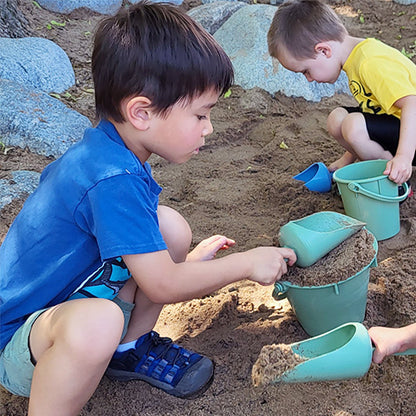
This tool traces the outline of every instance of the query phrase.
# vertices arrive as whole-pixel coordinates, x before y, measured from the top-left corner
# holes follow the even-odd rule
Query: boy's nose
[[[206,127],[205,125],[204,128],[202,132],[202,136],[207,136],[211,134],[213,132],[213,128],[212,124],[210,120],[209,121],[208,119]]]

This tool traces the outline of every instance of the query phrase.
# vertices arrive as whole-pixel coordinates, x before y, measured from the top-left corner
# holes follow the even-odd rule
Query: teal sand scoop
[[[291,383],[300,382],[325,381],[358,378],[363,377],[369,370],[372,360],[373,348],[370,337],[367,330],[362,324],[355,322],[351,322],[342,325],[330,331],[315,337],[288,345],[294,353],[299,355],[304,361],[284,373],[273,381],[274,383],[281,382]],[[412,355],[416,354],[416,349],[410,349],[403,352],[394,354],[395,355]]]
[[[327,168],[324,163],[320,162],[316,162],[300,173],[294,176],[293,175],[293,179],[304,182],[304,184],[309,190],[317,192],[325,193],[330,191],[332,187],[332,175]]]
[[[345,240],[364,227],[365,223],[348,216],[336,212],[328,211],[321,211],[297,220],[291,221],[281,227],[279,234],[279,242],[281,246],[292,248],[295,252],[297,256],[297,260],[296,265],[300,267],[307,267],[313,264],[336,247]]]

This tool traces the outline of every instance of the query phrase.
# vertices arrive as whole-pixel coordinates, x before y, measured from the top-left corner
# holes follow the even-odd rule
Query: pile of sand
[[[375,239],[373,235],[365,229],[361,229],[323,257],[314,264],[306,268],[294,267],[290,269],[285,277],[286,280],[297,286],[320,286],[345,280],[359,272],[370,264],[374,258],[376,254],[373,244]]]

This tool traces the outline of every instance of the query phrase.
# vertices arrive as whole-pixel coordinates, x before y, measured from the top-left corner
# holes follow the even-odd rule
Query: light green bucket
[[[403,184],[405,192],[402,196],[398,196],[398,185],[389,179],[387,175],[383,175],[387,161],[385,160],[369,160],[348,165],[335,171],[333,177],[337,184],[343,203],[345,212],[347,215],[366,223],[367,229],[372,232],[379,241],[392,237],[398,233],[400,229],[400,223],[399,202],[403,201],[408,195],[409,189],[406,183]]]
[[[349,322],[360,322],[364,321],[367,299],[370,268],[378,265],[376,259],[378,248],[377,240],[374,237],[373,247],[376,253],[370,263],[359,272],[343,281],[321,286],[298,286],[286,281],[280,281],[276,282],[272,296],[277,300],[281,300],[287,298],[298,320],[306,332],[312,336],[316,336],[331,330],[342,324]]]

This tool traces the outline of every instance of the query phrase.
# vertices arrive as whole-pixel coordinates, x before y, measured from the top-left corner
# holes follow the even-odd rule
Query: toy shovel
[[[360,323],[353,322],[344,324],[332,330],[318,336],[302,341],[296,343],[290,344],[292,351],[300,356],[304,361],[284,373],[272,382],[280,382],[292,383],[299,382],[323,381],[349,379],[352,378],[359,378],[365,375],[369,369],[372,361],[373,348],[370,337],[366,328]],[[394,354],[395,355],[416,355],[416,349],[409,349],[403,352]]]
[[[312,164],[306,169],[300,173],[294,176],[293,179],[304,182],[304,184],[309,190],[317,192],[325,193],[330,191],[332,186],[332,175],[329,171],[325,164],[321,162],[317,162]]]
[[[295,252],[297,256],[297,260],[296,265],[300,267],[307,267],[313,264],[345,240],[361,229],[366,224],[353,218],[336,212],[328,211],[321,211],[297,220],[289,222],[281,227],[279,234],[279,242],[281,246],[292,248]]]

